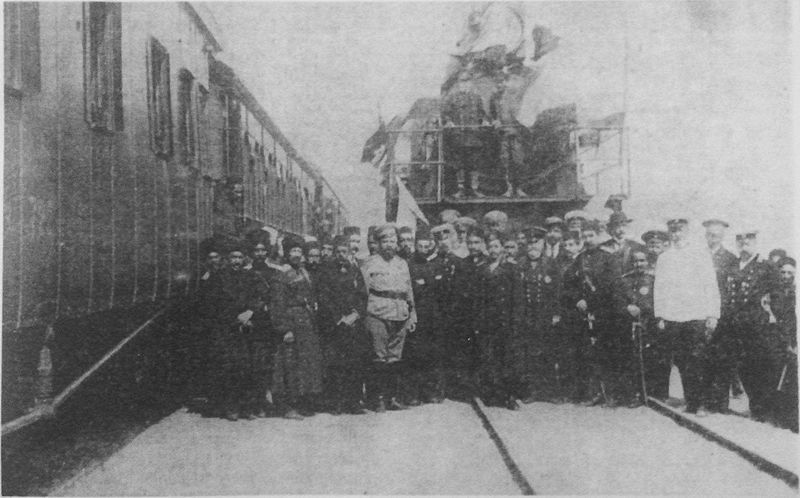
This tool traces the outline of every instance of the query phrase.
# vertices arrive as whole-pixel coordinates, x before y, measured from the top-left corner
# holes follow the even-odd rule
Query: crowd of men
[[[295,420],[322,411],[333,413],[397,410],[450,398],[467,400],[478,395],[486,404],[517,409],[519,400],[635,408],[651,397],[667,401],[672,364],[680,370],[687,413],[727,412],[730,393],[747,392],[752,417],[797,430],[795,260],[776,249],[765,260],[757,254],[755,230],[736,234],[737,255],[722,246],[728,223],[718,219],[703,220],[706,243],[693,242],[688,219],[669,219],[663,228],[642,233],[640,243],[628,237],[629,219],[617,204],[613,212],[604,224],[579,210],[547,218],[542,226],[508,231],[506,214],[493,210],[478,221],[447,209],[433,228],[371,227],[368,234],[369,257],[360,258],[361,231],[349,226],[333,239],[310,243],[289,234],[281,239],[282,259],[278,261],[268,233],[258,230],[242,241],[208,249],[208,270],[202,278],[200,317],[206,332],[209,412],[232,420],[277,414]]]

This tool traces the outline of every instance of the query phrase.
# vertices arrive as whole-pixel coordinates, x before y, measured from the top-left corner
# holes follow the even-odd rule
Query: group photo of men
[[[493,210],[477,220],[448,208],[433,226],[372,226],[365,234],[369,255],[361,255],[362,231],[350,225],[334,238],[310,241],[287,233],[278,242],[259,229],[240,239],[206,244],[207,268],[201,279],[195,359],[205,372],[199,394],[207,399],[204,413],[233,420],[275,416],[300,420],[319,412],[359,414],[397,410],[448,399],[469,401],[478,396],[486,405],[518,410],[520,403],[547,402],[634,409],[652,398],[670,403],[670,376],[674,366],[680,373],[686,412],[698,415],[729,412],[729,396],[747,395],[750,417],[797,431],[795,260],[779,248],[761,257],[756,229],[735,232],[736,248],[722,246],[729,224],[726,220],[672,218],[636,237],[627,230],[631,221],[618,205],[606,219],[599,220],[580,210],[546,218],[541,226],[509,228],[507,214]]]

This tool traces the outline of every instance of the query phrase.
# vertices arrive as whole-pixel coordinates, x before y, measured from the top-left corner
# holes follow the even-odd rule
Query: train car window
[[[86,121],[93,130],[116,131],[123,129],[122,88],[121,22],[121,3],[90,2],[83,5],[84,27],[83,49],[84,61],[84,113]]]
[[[4,52],[5,84],[7,88],[26,93],[37,93],[40,89],[40,52],[39,29],[39,7],[37,3],[31,2],[7,2],[3,4],[4,16]]]
[[[170,76],[169,55],[165,47],[156,38],[149,38],[147,63],[148,75],[148,106],[149,114],[151,147],[157,156],[168,159],[172,154],[172,126],[170,92]]]
[[[197,138],[197,130],[195,110],[196,110],[195,100],[196,96],[194,85],[195,80],[192,74],[188,70],[182,69],[179,74],[179,96],[178,100],[179,126],[179,141],[184,164],[190,164],[194,162],[196,156]]]

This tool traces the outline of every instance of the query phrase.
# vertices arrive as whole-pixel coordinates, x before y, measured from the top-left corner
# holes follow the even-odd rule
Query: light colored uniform
[[[416,323],[416,314],[414,307],[413,294],[408,266],[405,260],[395,255],[389,262],[379,255],[374,255],[365,260],[361,267],[368,294],[367,313],[364,324],[372,335],[375,360],[389,363],[401,360],[405,337],[408,326]]]

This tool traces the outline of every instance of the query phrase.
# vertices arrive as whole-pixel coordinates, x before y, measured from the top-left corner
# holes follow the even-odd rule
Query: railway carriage
[[[317,169],[301,157],[230,67],[216,59],[222,48],[197,8],[189,3],[25,3],[5,2],[5,107],[3,285],[3,420],[18,415],[32,402],[37,388],[41,399],[65,386],[128,332],[166,304],[190,300],[202,271],[201,241],[213,237],[240,237],[243,231],[267,225],[279,231],[318,236],[345,223],[346,211]],[[53,379],[42,389],[42,372]]]

